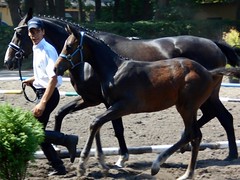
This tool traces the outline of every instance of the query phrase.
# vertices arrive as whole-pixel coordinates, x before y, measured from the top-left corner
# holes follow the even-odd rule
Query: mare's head
[[[33,13],[32,9],[29,9],[28,13],[23,17],[22,18],[17,27],[14,29],[15,31],[13,35],[12,39],[7,50],[6,51],[4,61],[4,65],[10,70],[12,70],[18,67],[18,59],[24,57],[26,57],[32,53],[32,42],[29,37],[28,34],[27,22],[33,17]]]
[[[18,61],[16,57],[25,57],[29,56],[32,52],[32,42],[28,35],[28,31],[27,22],[31,19],[33,18],[33,13],[32,9],[29,9],[28,13],[23,17],[18,26],[19,27],[14,28],[15,32],[7,50],[5,56],[4,63],[7,67],[9,69],[13,69],[17,68]],[[68,34],[65,30],[65,25],[66,27],[67,22],[64,21],[56,18],[47,17],[43,16],[44,17],[37,17],[42,21],[44,26],[45,32],[44,38],[51,44],[55,47],[58,53],[60,53],[64,44],[65,41],[68,36]]]
[[[71,26],[67,25],[66,30],[69,34],[68,38],[67,38],[60,54],[55,64],[55,73],[58,75],[63,75],[66,70],[69,70],[73,69],[78,65],[83,62],[83,59],[89,58],[90,54],[88,46],[87,47],[86,43],[83,43],[84,36],[84,31],[79,32],[79,31]],[[84,53],[84,58],[83,56]]]

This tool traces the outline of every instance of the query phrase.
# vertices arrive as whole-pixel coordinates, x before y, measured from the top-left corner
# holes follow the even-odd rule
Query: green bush
[[[44,135],[42,124],[34,117],[30,111],[25,111],[19,108],[13,107],[8,104],[1,104],[0,107],[0,179],[7,180],[22,180],[25,178],[27,167],[29,160],[33,160],[35,151],[38,149],[39,144],[43,141]]]
[[[232,46],[240,46],[240,32],[234,28],[232,28],[228,31],[230,32],[223,32],[223,40],[227,43]]]

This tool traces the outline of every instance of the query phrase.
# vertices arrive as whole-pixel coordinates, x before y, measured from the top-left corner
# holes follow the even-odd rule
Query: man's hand
[[[34,116],[36,117],[40,117],[44,111],[45,109],[45,104],[40,102],[40,103],[37,104],[32,110]]]
[[[26,80],[22,81],[22,83],[28,86],[31,86],[33,84],[34,78],[33,76],[32,78],[30,78]]]

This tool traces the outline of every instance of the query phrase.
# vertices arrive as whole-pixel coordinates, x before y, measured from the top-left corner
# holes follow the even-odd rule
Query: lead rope
[[[19,51],[15,53],[15,57],[18,61],[18,62],[19,75],[21,82],[23,81],[21,70],[23,55],[24,54],[20,51]],[[34,103],[36,102],[38,98],[37,99],[36,91],[35,87],[31,84],[30,86],[34,92],[35,94],[36,95],[34,100],[30,100],[27,95],[25,90],[26,86],[26,84],[24,83],[22,83],[22,87],[23,93],[26,100],[30,102]]]

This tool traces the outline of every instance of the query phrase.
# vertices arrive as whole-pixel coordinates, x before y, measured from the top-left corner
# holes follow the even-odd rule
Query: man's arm
[[[46,105],[53,93],[57,83],[58,82],[57,77],[56,75],[51,78],[50,79],[48,83],[48,85],[45,91],[43,96],[38,104],[34,107],[32,111],[35,117],[37,117],[41,116],[43,112],[45,109]]]

